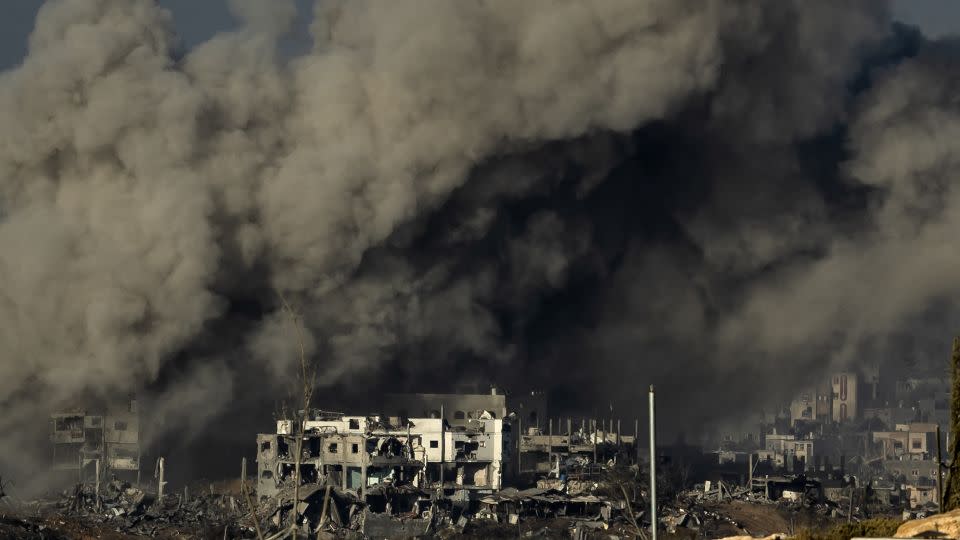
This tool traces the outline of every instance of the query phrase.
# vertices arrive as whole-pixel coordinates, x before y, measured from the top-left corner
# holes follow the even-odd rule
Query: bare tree
[[[297,376],[297,383],[299,387],[294,386],[293,395],[299,391],[302,401],[302,408],[298,411],[294,411],[293,433],[296,438],[294,465],[294,491],[292,537],[295,540],[297,536],[300,516],[299,511],[299,499],[301,480],[301,462],[302,458],[305,422],[310,409],[316,378],[316,366],[308,360],[306,353],[304,332],[301,319],[297,312],[292,308],[282,293],[279,294],[284,309],[295,328],[299,351],[299,368]]]

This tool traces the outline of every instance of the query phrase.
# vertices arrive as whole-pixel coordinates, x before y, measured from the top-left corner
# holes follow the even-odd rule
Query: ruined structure
[[[548,421],[546,431],[533,427],[528,427],[518,440],[519,462],[519,474],[524,475],[546,476],[557,478],[570,475],[587,475],[599,473],[601,464],[620,461],[631,463],[635,461],[638,454],[636,435],[624,435],[620,433],[619,421],[615,427],[613,421],[609,421],[605,428],[602,422],[581,420],[579,429],[574,430],[572,420],[568,419],[565,426],[558,425],[555,431],[553,420]]]
[[[474,499],[474,494],[490,493],[502,487],[504,443],[503,420],[485,411],[477,418],[462,419],[461,425],[452,425],[441,418],[412,418],[369,416],[353,416],[312,410],[305,421],[301,475],[305,484],[328,484],[356,494],[359,499],[382,511],[409,511],[428,500],[434,491],[459,492],[461,497]],[[296,441],[291,420],[279,420],[276,433],[257,435],[257,459],[258,467],[257,494],[262,499],[272,496],[294,478]]]
[[[95,480],[98,469],[102,478],[114,477],[139,483],[141,467],[140,412],[135,397],[124,401],[101,406],[85,407],[79,406],[66,409],[51,415],[52,466],[59,471],[63,471],[65,480],[84,482]]]

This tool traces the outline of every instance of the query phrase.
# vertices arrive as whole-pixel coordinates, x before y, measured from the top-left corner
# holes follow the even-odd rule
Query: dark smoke
[[[232,1],[242,27],[185,52],[178,49],[169,14],[150,0],[49,0],[40,12],[24,64],[0,75],[0,338],[6,370],[0,382],[1,430],[22,435],[0,441],[0,470],[37,470],[24,441],[42,437],[48,408],[80,398],[142,390],[151,416],[149,440],[186,474],[230,474],[229,457],[245,451],[287,393],[298,344],[278,299],[282,293],[301,314],[310,334],[306,348],[321,367],[319,405],[363,411],[380,391],[448,390],[461,383],[549,390],[558,414],[614,410],[628,418],[643,409],[635,399],[650,382],[662,388],[665,412],[684,430],[758,410],[831,368],[871,358],[924,357],[945,347],[957,312],[951,300],[957,273],[953,132],[958,130],[956,50],[892,23],[885,2],[648,0],[416,2],[322,1],[315,8],[312,52],[284,60],[277,48],[297,14],[292,2]]]

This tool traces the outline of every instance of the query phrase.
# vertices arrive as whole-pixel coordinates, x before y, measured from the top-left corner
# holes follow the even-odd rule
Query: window
[[[431,440],[430,443],[430,448],[438,448],[439,446],[438,441],[436,440]]]
[[[840,408],[840,412],[839,414],[841,423],[847,419],[847,407],[846,403],[841,403]]]
[[[83,429],[83,417],[77,416],[79,417],[61,417],[56,419],[56,431],[70,431]]]
[[[456,419],[461,420],[465,418],[465,414],[464,411],[459,411],[459,410],[455,412],[454,417]]]
[[[349,419],[349,429],[360,429],[359,419]]]
[[[840,401],[847,401],[847,376],[842,374],[841,378],[840,389]]]
[[[328,446],[328,452],[331,453],[337,453],[338,451],[338,444],[336,443],[330,443]]]
[[[353,454],[357,454],[359,451],[359,446],[357,443],[353,443],[351,446],[351,451]]]
[[[917,477],[919,476],[919,470],[915,469],[911,471],[911,475]]]
[[[922,442],[916,439],[912,441],[912,448],[916,450],[922,449]]]
[[[115,431],[126,431],[127,429],[127,424],[126,422],[116,421],[114,427]]]
[[[263,470],[261,474],[261,477],[265,479],[272,479],[273,475],[272,471],[268,470]]]
[[[270,450],[271,446],[271,445],[270,441],[264,441],[261,445],[261,452],[265,452]]]

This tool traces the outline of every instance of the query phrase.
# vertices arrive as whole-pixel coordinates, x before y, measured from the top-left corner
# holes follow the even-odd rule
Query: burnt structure
[[[109,404],[89,407],[79,406],[67,408],[51,415],[52,464],[55,470],[63,472],[64,480],[76,480],[82,483],[95,481],[98,471],[102,478],[116,478],[139,483],[141,470],[141,448],[140,413],[137,399],[132,397],[126,400]]]

